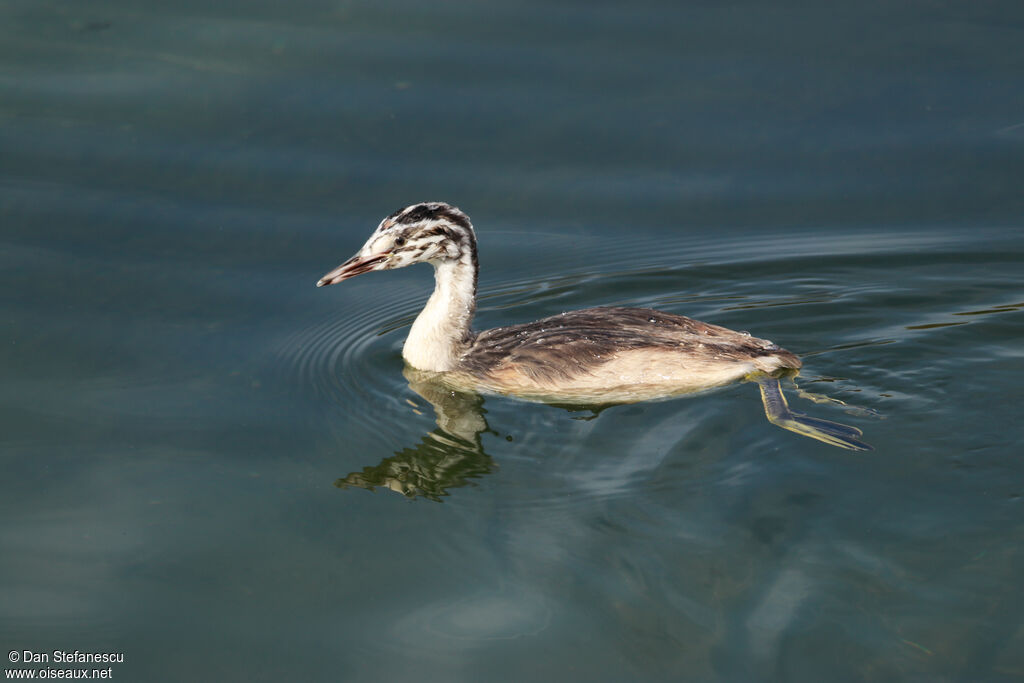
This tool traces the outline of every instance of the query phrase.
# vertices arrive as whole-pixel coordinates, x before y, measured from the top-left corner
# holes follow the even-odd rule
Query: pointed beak
[[[361,274],[377,269],[379,265],[385,262],[391,253],[384,253],[367,257],[356,255],[326,274],[317,282],[316,286],[321,287],[338,283]]]

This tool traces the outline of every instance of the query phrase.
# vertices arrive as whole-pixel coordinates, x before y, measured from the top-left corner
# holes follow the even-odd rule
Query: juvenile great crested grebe
[[[856,450],[870,449],[856,428],[803,415],[789,409],[776,375],[798,370],[802,363],[794,354],[766,340],[685,317],[649,309],[601,307],[572,311],[530,323],[474,332],[471,325],[476,305],[478,262],[475,234],[467,214],[441,201],[413,204],[386,217],[357,254],[321,278],[318,287],[334,284],[369,271],[394,269],[426,261],[435,267],[436,288],[412,326],[403,348],[403,357],[412,368],[437,374],[453,387],[499,393],[548,402],[582,404],[625,403],[692,392],[745,379],[759,384],[767,418],[778,426],[833,445]]]

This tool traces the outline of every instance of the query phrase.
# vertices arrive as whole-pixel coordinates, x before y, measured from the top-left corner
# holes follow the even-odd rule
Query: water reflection
[[[446,382],[443,373],[421,371],[406,365],[403,374],[410,388],[433,407],[438,427],[423,436],[418,444],[398,451],[375,466],[370,466],[334,481],[338,488],[356,487],[371,490],[384,487],[410,498],[423,497],[439,502],[451,489],[467,485],[474,479],[490,473],[497,465],[484,450],[481,436],[485,432],[497,433],[490,429],[484,416],[484,398],[476,392],[456,389]],[[813,402],[842,406],[850,413],[862,416],[881,417],[874,411],[849,405],[838,399],[804,390],[796,384],[794,371],[783,371],[771,376],[758,374],[746,379],[759,385],[768,419],[772,424],[807,437],[849,450],[874,450],[860,439],[862,432],[858,428],[809,416],[790,409],[782,391],[781,379],[801,398]],[[547,403],[575,414],[572,419],[586,421],[595,419],[605,409],[618,404],[610,403],[590,405]]]
[[[449,489],[464,486],[472,479],[486,475],[494,468],[494,462],[483,450],[481,434],[489,429],[484,416],[483,397],[476,393],[456,391],[438,381],[436,373],[427,373],[407,366],[403,372],[411,389],[432,405],[436,416],[437,428],[422,437],[418,444],[398,451],[375,466],[351,473],[335,482],[336,487],[344,489],[352,486],[372,490],[378,487],[384,487],[410,498],[423,497],[437,501],[447,494]]]

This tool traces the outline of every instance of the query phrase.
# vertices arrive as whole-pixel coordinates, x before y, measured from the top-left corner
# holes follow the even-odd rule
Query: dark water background
[[[115,680],[295,680],[1006,681],[1024,678],[1024,427],[1024,10],[1018,2],[737,3],[63,2],[8,0],[0,4],[0,549],[0,644],[7,650],[123,651]],[[686,399],[610,408],[597,415],[488,397],[479,449],[438,438],[432,410],[402,377],[401,340],[431,286],[429,267],[366,276],[324,291],[312,287],[321,274],[351,254],[385,213],[426,198],[455,202],[475,218],[482,254],[480,328],[601,304],[649,305],[764,335],[804,357],[801,386],[850,404],[790,403],[811,414],[860,426],[874,453],[847,452],[771,427],[749,383]],[[380,476],[420,470],[427,497],[334,485],[352,473]]]

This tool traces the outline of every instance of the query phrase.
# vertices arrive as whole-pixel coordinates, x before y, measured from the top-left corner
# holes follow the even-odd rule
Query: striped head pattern
[[[425,202],[408,206],[384,218],[358,253],[350,259],[322,277],[317,283],[317,287],[333,284],[366,272],[399,268],[423,262],[462,261],[476,266],[476,241],[470,218],[458,208],[442,202]]]

